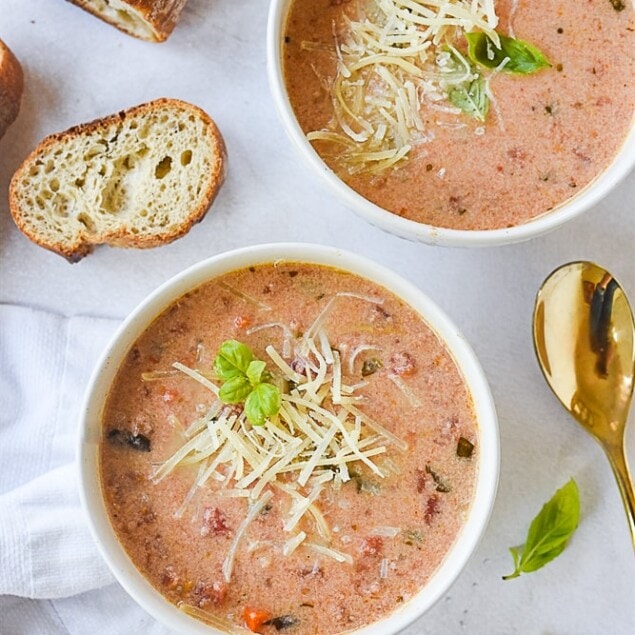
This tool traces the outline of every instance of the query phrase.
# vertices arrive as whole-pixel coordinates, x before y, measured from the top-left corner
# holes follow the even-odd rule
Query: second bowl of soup
[[[379,227],[407,238],[446,245],[475,246],[517,242],[548,231],[592,206],[629,172],[635,162],[633,115],[635,111],[635,10],[630,2],[568,3],[563,1],[449,0],[442,2],[387,0],[274,0],[269,8],[268,63],[271,90],[284,126],[297,149],[349,207]]]

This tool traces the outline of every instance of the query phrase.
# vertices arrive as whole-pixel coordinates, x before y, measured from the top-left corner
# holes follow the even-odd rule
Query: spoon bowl
[[[533,335],[536,354],[542,371],[549,385],[562,404],[571,414],[603,447],[616,477],[628,519],[633,543],[635,548],[635,495],[625,453],[624,434],[633,392],[635,368],[635,324],[632,311],[623,289],[608,271],[591,262],[580,261],[567,264],[555,270],[543,283],[537,295],[533,318]]]

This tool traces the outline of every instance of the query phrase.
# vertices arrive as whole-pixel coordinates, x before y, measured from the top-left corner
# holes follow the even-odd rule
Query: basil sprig
[[[252,351],[248,346],[236,340],[228,340],[222,343],[214,362],[214,369],[219,379],[223,381],[219,391],[219,397],[223,403],[233,404],[244,403],[246,417],[252,425],[260,426],[264,424],[268,418],[277,414],[280,408],[280,392],[278,388],[267,381],[270,377],[264,361],[255,359]]]
[[[448,100],[455,106],[459,108],[464,112],[482,122],[484,122],[489,110],[489,100],[486,92],[485,79],[481,76],[470,81],[451,88],[448,93]]]
[[[503,577],[504,581],[515,578],[522,573],[529,573],[539,569],[561,554],[579,524],[580,514],[579,490],[574,479],[570,479],[543,507],[530,525],[525,543],[522,547],[510,547],[515,569],[513,573]]]
[[[468,55],[472,61],[487,68],[494,69],[500,66],[507,57],[508,61],[501,70],[508,73],[525,74],[531,74],[551,65],[542,52],[535,46],[525,41],[499,34],[500,42],[500,48],[483,32],[465,33],[468,44]]]

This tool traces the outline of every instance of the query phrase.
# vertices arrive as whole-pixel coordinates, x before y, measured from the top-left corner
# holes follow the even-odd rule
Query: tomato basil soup
[[[519,225],[549,211],[576,195],[608,167],[624,142],[632,124],[635,107],[635,11],[630,1],[569,2],[564,0],[434,0],[292,0],[284,34],[283,65],[288,96],[300,126],[326,163],[354,190],[386,210],[413,221],[454,229],[485,230]]]
[[[478,429],[470,394],[452,356],[419,314],[383,287],[355,275],[324,266],[281,262],[231,272],[204,284],[181,297],[159,316],[134,343],[117,373],[105,406],[100,454],[101,483],[111,522],[130,559],[157,590],[186,612],[230,633],[245,628],[262,633],[333,634],[348,631],[385,617],[420,590],[443,561],[466,520],[473,498],[478,467]]]

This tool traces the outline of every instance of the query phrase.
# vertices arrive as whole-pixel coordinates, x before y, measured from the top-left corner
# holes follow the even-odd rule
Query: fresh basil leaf
[[[252,389],[252,387],[248,379],[243,375],[232,377],[232,378],[224,382],[219,391],[219,397],[223,403],[235,404],[244,402],[248,397]]]
[[[518,568],[520,560],[522,548],[514,547],[510,547],[509,550],[512,556],[515,570],[518,570]]]
[[[243,376],[243,373],[225,358],[218,354],[214,361],[214,370],[219,379],[223,381],[227,381],[237,376]]]
[[[256,360],[252,360],[249,365],[246,372],[247,377],[251,384],[251,385],[255,387],[260,384],[263,378],[263,373],[265,372],[266,364],[264,361]]]
[[[221,380],[226,381],[240,375],[244,375],[253,359],[253,354],[250,348],[244,344],[235,340],[227,340],[222,343],[214,363],[215,371]]]
[[[279,390],[271,384],[265,383],[261,383],[253,389],[247,398],[245,404],[245,414],[250,423],[255,426],[264,425],[267,419],[278,413],[281,403]]]
[[[472,61],[485,67],[493,69],[499,67],[507,57],[509,61],[501,68],[504,72],[520,74],[531,74],[545,67],[551,67],[550,63],[540,50],[528,42],[499,34],[500,42],[500,49],[484,32],[466,33],[468,44],[468,55]]]
[[[522,573],[530,573],[542,567],[562,553],[579,523],[580,513],[579,491],[575,479],[570,479],[544,506],[532,522],[529,528],[525,544],[521,547],[511,548],[515,569],[513,573],[502,578],[506,580],[517,577]]]
[[[265,382],[270,376],[266,369],[266,365],[264,361],[254,359],[253,353],[248,346],[236,340],[226,340],[221,346],[214,363],[215,370],[219,378],[224,382],[220,387],[219,396],[222,402],[234,404],[244,402],[247,419],[254,425],[263,425],[267,418],[277,414],[280,408],[280,390],[275,386]]]
[[[454,87],[449,90],[448,97],[451,103],[467,114],[481,121],[485,121],[486,116],[489,110],[489,100],[486,93],[485,82],[484,78],[480,77],[469,82]]]

